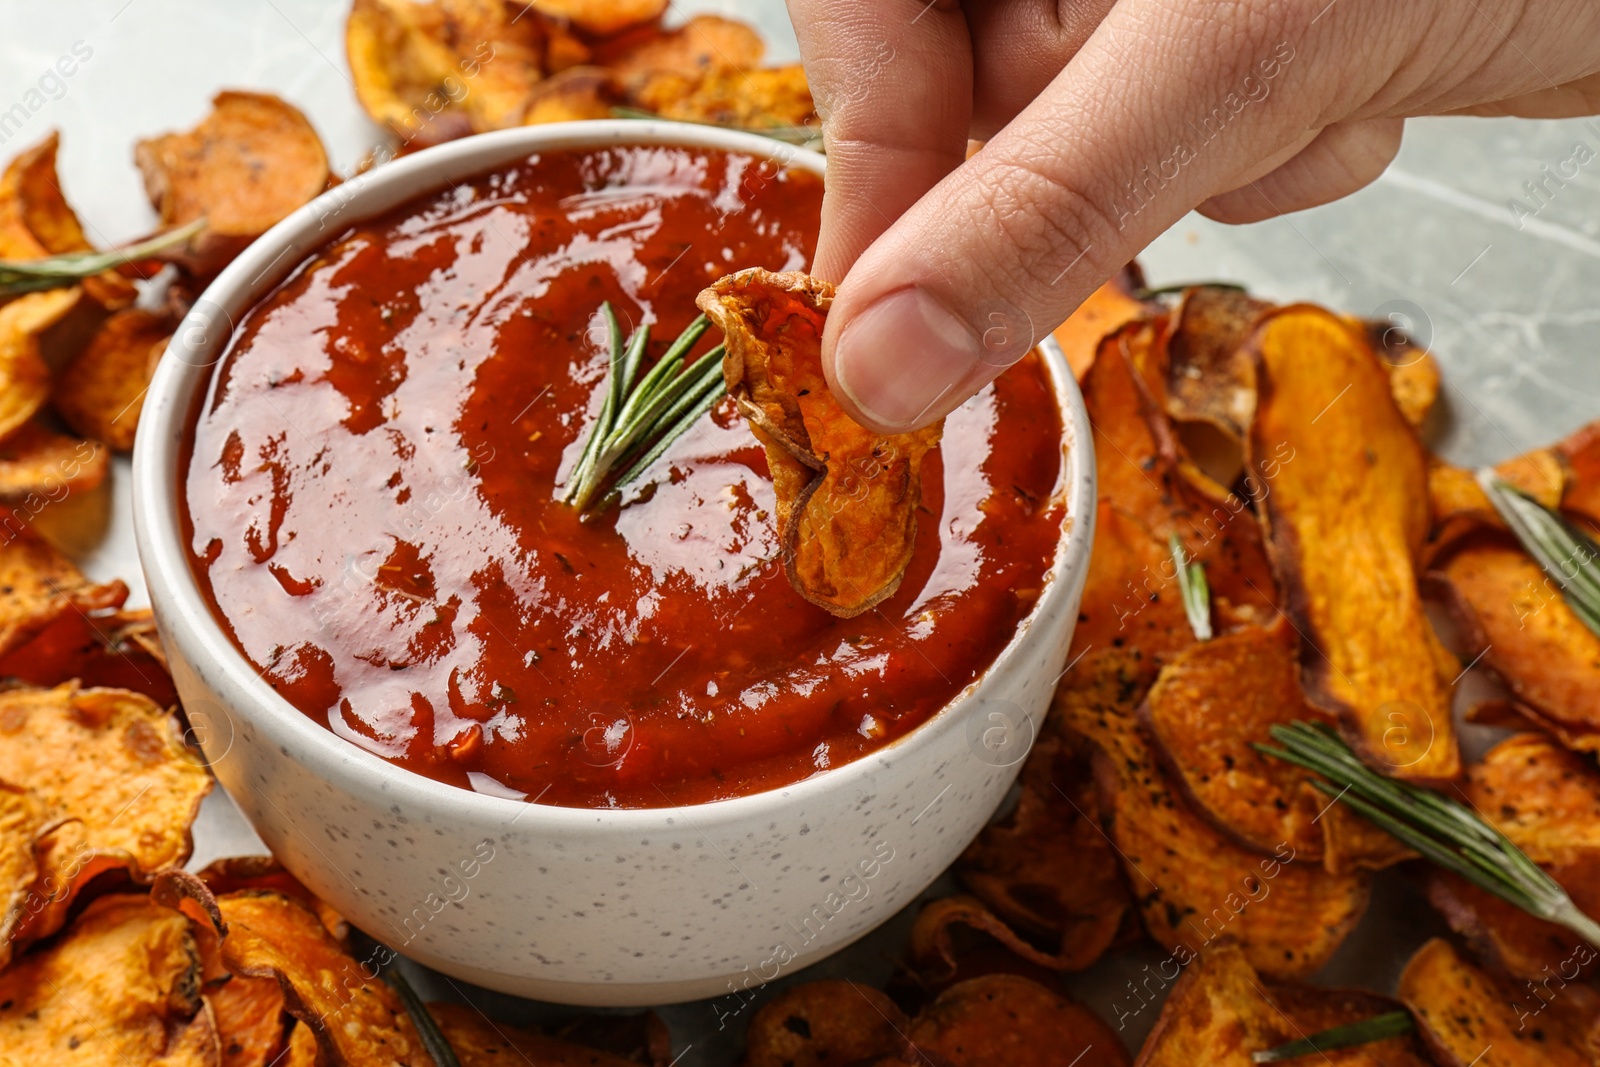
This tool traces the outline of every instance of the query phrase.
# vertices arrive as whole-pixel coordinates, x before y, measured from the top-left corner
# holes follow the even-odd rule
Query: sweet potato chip
[[[1600,637],[1587,627],[1566,602],[1560,589],[1509,535],[1486,530],[1470,537],[1459,537],[1444,559],[1432,564],[1466,645],[1465,651],[1504,680],[1528,714],[1577,749],[1600,752]]]
[[[1091,294],[1053,334],[1066,357],[1075,379],[1081,382],[1098,354],[1102,340],[1128,323],[1158,312],[1157,306],[1139,299],[1135,294],[1143,287],[1143,279],[1136,264],[1130,264]]]
[[[43,405],[50,392],[50,374],[40,354],[39,334],[65,317],[77,304],[82,290],[69,288],[22,295],[0,307],[0,442],[18,431]]]
[[[163,708],[177,704],[177,693],[163,660],[149,650],[157,640],[153,620],[148,610],[89,615],[74,611],[64,612],[34,637],[0,657],[0,678],[19,680],[41,688],[76,680],[82,687],[124,689],[142,694]]]
[[[219,1067],[266,1067],[273,1064],[285,1049],[287,1033],[284,992],[275,979],[231,976],[220,984],[205,991],[204,998],[211,1012],[218,1036],[221,1055]]]
[[[204,217],[207,227],[189,252],[176,254],[198,273],[211,274],[274,224],[325,190],[329,180],[328,158],[316,132],[300,110],[270,94],[224,90],[213,98],[213,111],[192,130],[143,140],[136,145],[135,158],[149,198],[166,227],[176,226]]]
[[[349,927],[345,919],[326,902],[316,896],[278,863],[274,857],[260,855],[222,858],[214,861],[200,872],[198,877],[217,896],[249,890],[271,890],[296,899],[316,912],[329,934],[342,945],[348,941]]]
[[[540,83],[530,93],[522,121],[528,125],[556,122],[609,119],[620,97],[609,72],[600,68],[580,66],[568,69]]]
[[[1253,467],[1274,456],[1275,469],[1261,472],[1260,502],[1269,550],[1288,613],[1302,634],[1302,682],[1310,700],[1338,715],[1351,742],[1367,760],[1394,777],[1443,782],[1460,774],[1460,759],[1451,714],[1447,679],[1441,677],[1431,650],[1431,625],[1423,611],[1414,566],[1429,527],[1425,452],[1392,400],[1383,368],[1363,338],[1345,322],[1325,311],[1302,305],[1275,311],[1263,319],[1249,345],[1257,362],[1259,399],[1248,448]]]
[[[527,1029],[489,1020],[475,1007],[453,1003],[437,1003],[427,1007],[460,1061],[462,1067],[504,1067],[521,1064],[543,1067],[627,1067],[635,1062],[596,1049]]]
[[[1520,984],[1494,976],[1465,957],[1445,940],[1433,938],[1414,954],[1400,978],[1399,996],[1413,1012],[1422,1036],[1441,1067],[1592,1067],[1600,1050],[1594,1043],[1593,1025],[1600,1016],[1600,994],[1585,986],[1570,984],[1548,1003]]]
[[[641,77],[631,91],[635,105],[669,119],[757,130],[817,126],[815,104],[801,65],[794,65],[746,70],[714,65],[692,76],[670,71],[655,71]]]
[[[766,452],[777,499],[777,522],[785,570],[792,585],[804,598],[842,618],[861,614],[892,594],[898,587],[914,550],[922,461],[941,439],[943,421],[908,434],[881,436],[858,425],[838,405],[824,381],[820,353],[823,324],[833,293],[831,285],[798,273],[773,273],[754,268],[724,278],[698,296],[698,305],[725,332],[727,349],[722,366],[728,389]]]
[[[1560,505],[1571,515],[1588,524],[1593,531],[1600,532],[1600,420],[1580,428],[1555,447],[1568,475]]]
[[[123,582],[94,583],[12,512],[0,506],[0,656],[25,643],[66,612],[92,612],[119,607],[129,594]]]
[[[1324,1030],[1397,1010],[1393,1001],[1369,993],[1272,984],[1261,979],[1238,946],[1223,941],[1203,952],[1177,980],[1136,1062],[1138,1067],[1252,1067],[1252,1053],[1271,1049]],[[1431,1067],[1431,1062],[1414,1036],[1404,1035],[1340,1051],[1308,1055],[1304,1062],[1350,1067]]]
[[[847,980],[823,980],[790,987],[764,1005],[751,1020],[746,1036],[747,1050],[742,1067],[824,1067],[860,1063],[896,1056],[906,1050],[910,1021],[885,993]]]
[[[589,34],[602,37],[620,33],[632,27],[652,22],[660,18],[668,8],[670,0],[532,0],[531,7],[544,16],[570,22]]]
[[[38,881],[37,843],[57,820],[49,807],[28,790],[0,781],[0,971],[11,959],[12,939],[29,911],[29,905]]]
[[[1186,648],[1196,640],[1174,583],[1167,580],[1171,564],[1170,550],[1136,519],[1104,497],[1097,506],[1095,537],[1077,625],[1073,633],[1071,657],[1089,649],[1136,648],[1156,656]]]
[[[542,76],[547,38],[544,21],[521,5],[494,0],[447,0],[438,4],[411,0],[355,0],[346,27],[346,49],[358,98],[373,120],[391,129],[406,146],[423,147],[472,133],[520,125],[531,92]],[[565,67],[585,57],[564,50],[559,57]],[[560,44],[583,46],[569,35],[559,35]]]
[[[282,987],[288,1012],[314,1030],[324,1054],[332,1062],[357,1067],[393,1064],[426,1067],[428,1059],[397,995],[365,965],[352,958],[327,931],[314,911],[295,899],[270,890],[249,890],[222,896],[217,902],[228,931],[223,944],[223,961],[235,975],[275,979]]]
[[[1442,381],[1441,371],[1435,358],[1390,320],[1351,320],[1365,335],[1371,347],[1380,359],[1389,380],[1390,391],[1396,406],[1408,423],[1420,430],[1427,421],[1437,401]]]
[[[1108,833],[1117,849],[1149,934],[1182,962],[1224,935],[1238,941],[1253,966],[1272,977],[1294,978],[1310,974],[1323,964],[1358,922],[1368,901],[1368,880],[1364,874],[1331,875],[1301,857],[1285,842],[1269,858],[1240,848],[1193,812],[1162,766],[1140,726],[1135,709],[1154,681],[1154,666],[1135,650],[1089,653],[1065,676],[1057,691],[1053,713],[1099,746],[1094,766]]]
[[[68,821],[42,839],[40,853],[39,906],[31,910],[14,937],[18,944],[28,944],[59,929],[76,894],[101,871],[122,867],[134,878],[147,881],[157,872],[183,864],[191,849],[190,827],[212,780],[199,759],[184,747],[170,713],[137,694],[111,689],[81,689],[69,685],[47,690],[20,689],[0,692],[0,779],[25,787]]]
[[[1126,1067],[1131,1059],[1117,1035],[1091,1011],[1029,979],[1015,975],[993,974],[967,980],[947,989],[917,1016],[909,1032],[918,1057],[911,1062],[935,1063],[952,1067],[986,1067],[997,1064],[1025,1067]]]
[[[1427,871],[1426,887],[1430,903],[1467,942],[1477,956],[1501,972],[1521,980],[1546,985],[1546,999],[1566,983],[1595,973],[1600,951],[1571,931],[1539,918],[1449,872],[1434,868]]]
[[[1121,875],[1120,863],[1098,824],[1098,805],[1086,741],[1049,719],[1028,757],[1020,776],[1020,796],[1008,817],[987,827],[959,859],[955,871],[966,886],[1016,932],[1043,947],[1043,962],[1063,970],[1080,970],[1093,964],[1113,943],[1132,904]]]
[[[202,1009],[198,958],[188,918],[151,901],[146,895],[103,896],[89,905],[61,938],[47,948],[24,957],[0,976],[0,1047],[8,1063],[77,1064],[110,1067],[203,1067],[217,1063],[218,1050],[210,1015]]]
[[[1588,855],[1600,855],[1600,774],[1591,760],[1567,751],[1542,734],[1524,733],[1505,738],[1469,769],[1461,790],[1468,801],[1535,862],[1547,866],[1572,864]]]
[[[54,130],[44,140],[16,157],[0,179],[0,258],[27,260],[53,255],[94,250],[78,218],[63,194],[55,166],[60,138]],[[131,304],[137,294],[131,282],[112,271],[84,280],[84,290],[103,307],[114,309]]]
[[[659,70],[691,77],[715,66],[746,70],[759,66],[765,51],[765,44],[759,32],[747,23],[714,15],[696,15],[674,30],[649,34],[640,40],[619,39],[620,46],[603,44],[596,49],[595,62],[608,68],[618,81],[627,86]]]
[[[109,469],[109,452],[97,442],[57,433],[35,420],[26,423],[0,444],[0,500],[16,503],[30,499],[58,502],[74,491],[89,491],[102,484]]]
[[[1242,442],[1254,416],[1256,401],[1255,367],[1244,346],[1257,319],[1272,307],[1240,290],[1217,286],[1198,286],[1186,290],[1176,312],[1169,340],[1165,406],[1173,418],[1208,423],[1234,442]]]
[[[112,314],[98,329],[86,347],[60,374],[51,393],[55,408],[72,428],[85,436],[102,441],[119,452],[130,452],[148,383],[176,325],[166,314],[130,308]]]
[[[957,977],[971,956],[987,954],[975,951],[979,947],[997,945],[1009,955],[1045,970],[1083,969],[1087,964],[1071,957],[1042,951],[1022,938],[976,897],[958,894],[931,901],[919,912],[911,934],[907,955],[909,964],[923,986],[937,986]],[[1104,938],[1108,945],[1120,928],[1120,922]],[[1118,897],[1125,898],[1126,894],[1119,884],[1113,888]],[[1067,952],[1077,952],[1076,946],[1069,945]]]

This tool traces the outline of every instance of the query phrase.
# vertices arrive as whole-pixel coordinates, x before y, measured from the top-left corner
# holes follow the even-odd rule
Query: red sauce
[[[749,266],[796,270],[809,262],[821,204],[821,180],[740,155],[680,149],[623,148],[543,155],[419,200],[336,238],[251,311],[235,334],[196,417],[184,496],[193,567],[218,617],[244,654],[286,700],[342,737],[413,771],[472,789],[568,806],[656,806],[702,802],[775,788],[856,759],[919,725],[977,677],[1010,639],[1040,592],[1061,528],[1061,425],[1042,366],[1032,356],[948,419],[942,453],[928,457],[916,556],[897,595],[858,619],[838,620],[796,595],[777,563],[772,491],[761,449],[726,400],[611,511],[587,523],[553,498],[599,405],[606,367],[599,304],[611,300],[625,324],[653,323],[652,359],[695,316],[694,295],[721,274]]]

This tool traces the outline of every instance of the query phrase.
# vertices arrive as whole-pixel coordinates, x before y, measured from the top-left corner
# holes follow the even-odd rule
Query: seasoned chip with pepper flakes
[[[723,369],[729,392],[766,451],[777,500],[777,520],[783,561],[790,582],[803,597],[842,618],[858,615],[890,596],[898,587],[914,550],[922,459],[941,439],[942,421],[911,433],[884,437],[864,428],[847,416],[828,389],[821,366],[821,336],[833,293],[831,285],[798,272],[774,273],[754,268],[726,277],[700,294],[698,304],[727,335]]]
[[[47,948],[24,957],[0,975],[0,1060],[8,1064],[73,1064],[88,1067],[205,1067],[218,1063],[219,1050],[211,1015],[202,1008],[200,958],[189,918],[142,895],[113,895],[97,899],[79,915],[64,935]]]
[[[1552,998],[1539,997],[1532,983],[1507,980],[1480,967],[1445,940],[1435,938],[1416,952],[1400,977],[1398,994],[1414,1014],[1420,1032],[1440,1067],[1593,1067],[1600,1049],[1596,1047],[1596,1019],[1600,1017],[1600,996],[1593,988],[1575,983],[1566,984]]]
[[[222,896],[216,901],[227,930],[222,949],[223,962],[234,975],[275,979],[282,988],[288,1012],[313,1030],[328,1062],[360,1067],[399,1064],[408,1067],[425,1067],[430,1062],[398,996],[374,973],[370,964],[356,961],[326,929],[318,915],[303,903],[275,891],[242,891]]]
[[[141,881],[187,860],[191,847],[190,828],[212,780],[200,760],[183,745],[171,713],[135,693],[109,689],[80,689],[70,684],[47,690],[14,690],[0,694],[0,779],[27,788],[67,820],[42,840],[39,857],[39,907],[31,908],[15,935],[17,944],[29,944],[60,929],[75,895],[99,873],[120,867]]]
[[[1273,470],[1264,472],[1258,492],[1271,560],[1290,615],[1302,635],[1302,680],[1310,700],[1339,717],[1352,744],[1364,758],[1395,778],[1432,782],[1450,781],[1460,773],[1461,763],[1451,715],[1449,686],[1432,651],[1432,627],[1423,609],[1415,567],[1429,527],[1426,453],[1391,396],[1387,373],[1361,333],[1349,323],[1321,309],[1299,304],[1264,316],[1249,344],[1258,372],[1258,402],[1247,448],[1253,463],[1281,456]]]

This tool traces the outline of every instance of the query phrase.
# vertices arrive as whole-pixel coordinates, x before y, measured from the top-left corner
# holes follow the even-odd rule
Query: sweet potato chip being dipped
[[[124,868],[133,878],[147,881],[157,872],[183,864],[191,850],[190,828],[212,780],[200,760],[183,745],[171,714],[137,694],[111,689],[80,689],[70,684],[47,690],[12,690],[0,694],[0,780],[25,787],[66,820],[40,842],[39,906],[32,908],[15,935],[18,943],[29,944],[59,929],[76,894],[99,872]]]
[[[109,452],[98,442],[57,433],[35,419],[22,426],[0,444],[0,501],[21,502],[31,496],[57,502],[72,492],[93,490],[103,483],[109,468]]]
[[[397,995],[379,978],[368,974],[370,967],[352,958],[328,932],[315,912],[299,901],[271,890],[249,890],[222,896],[216,901],[227,929],[222,951],[223,961],[233,974],[277,980],[284,993],[288,1012],[315,1032],[320,1047],[330,1062],[357,1065],[400,1064],[425,1067],[428,1059]]]
[[[950,986],[917,1015],[908,1033],[917,1055],[909,1062],[938,1064],[953,1067],[988,1067],[999,1064],[1017,1067],[1127,1067],[1131,1059],[1115,1032],[1090,1010],[1025,977],[1009,974],[988,974]]]
[[[204,218],[207,226],[190,251],[174,254],[199,275],[211,275],[264,231],[325,190],[329,180],[328,157],[315,130],[299,110],[272,94],[224,90],[213,98],[213,110],[194,129],[181,133],[170,133],[138,142],[134,154],[149,198],[167,228]]]
[[[39,335],[65,317],[78,303],[82,291],[76,287],[23,295],[0,306],[0,441],[18,431],[44,404],[50,393],[50,375],[40,351]]]
[[[58,375],[51,394],[55,408],[73,429],[87,437],[102,441],[118,452],[131,451],[144,396],[151,377],[177,323],[169,315],[135,308],[118,311],[100,325],[84,350]]]
[[[142,895],[113,895],[94,900],[55,943],[25,957],[0,974],[0,1053],[8,1063],[104,1065],[108,1067],[207,1067],[218,1063],[219,1051],[210,1013],[202,1010],[198,953],[189,918]]]
[[[0,177],[0,259],[27,260],[68,253],[93,251],[96,247],[89,241],[75,212],[66,200],[55,168],[60,136],[53,130],[44,140],[16,157]],[[112,271],[83,280],[84,291],[104,308],[115,309],[131,304],[138,294],[130,281]]]
[[[1349,323],[1325,311],[1302,305],[1274,311],[1264,318],[1250,342],[1257,368],[1259,399],[1247,449],[1254,467],[1270,456],[1277,460],[1270,473],[1263,471],[1259,499],[1270,554],[1289,615],[1302,635],[1302,682],[1310,700],[1338,716],[1355,749],[1369,762],[1394,777],[1433,782],[1449,781],[1461,772],[1448,687],[1433,653],[1432,626],[1424,613],[1414,567],[1429,528],[1426,456],[1413,431],[1395,405],[1383,367],[1363,337]]]
[[[1600,995],[1586,985],[1568,984],[1546,1001],[1522,983],[1504,979],[1483,969],[1443,939],[1432,939],[1416,952],[1400,977],[1398,995],[1412,1011],[1423,1039],[1440,1067],[1593,1067],[1599,1050],[1595,1025],[1600,1016]]]
[[[1325,963],[1360,919],[1368,902],[1368,878],[1363,874],[1331,875],[1283,842],[1269,857],[1241,848],[1192,811],[1161,764],[1139,724],[1135,710],[1155,679],[1155,668],[1139,651],[1088,652],[1059,685],[1052,713],[1100,747],[1094,765],[1109,836],[1116,847],[1148,932],[1182,964],[1210,943],[1224,936],[1237,940],[1254,968],[1275,978],[1304,978]]]
[[[723,368],[728,390],[766,452],[777,500],[777,522],[784,568],[792,585],[804,598],[840,617],[858,616],[897,590],[914,550],[922,459],[939,443],[943,421],[907,434],[884,436],[865,429],[843,412],[827,387],[821,367],[821,335],[833,293],[831,285],[799,273],[773,273],[754,268],[726,277],[699,295],[698,304],[727,337]]]
[[[1269,1050],[1334,1027],[1359,1022],[1398,1009],[1394,1001],[1370,993],[1273,984],[1262,979],[1236,944],[1220,942],[1202,952],[1175,983],[1136,1062],[1136,1067],[1253,1067],[1252,1053]],[[1344,1067],[1431,1067],[1431,1062],[1414,1035],[1402,1035],[1342,1050],[1306,1056],[1304,1063],[1329,1063]]]

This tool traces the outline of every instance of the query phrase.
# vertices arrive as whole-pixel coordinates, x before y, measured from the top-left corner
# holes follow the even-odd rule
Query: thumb
[[[919,200],[862,255],[841,285],[828,318],[822,354],[830,385],[854,418],[881,432],[904,432],[947,414],[1030,350],[1102,282],[1195,205],[1260,173],[1262,162],[1296,151],[1326,119],[1318,75],[1305,45],[1307,27],[1290,25],[1302,5],[1275,5],[1283,16],[1242,27],[1220,25],[1207,4],[1196,17],[1175,13],[1176,4],[1120,3],[1046,90],[985,147]]]

